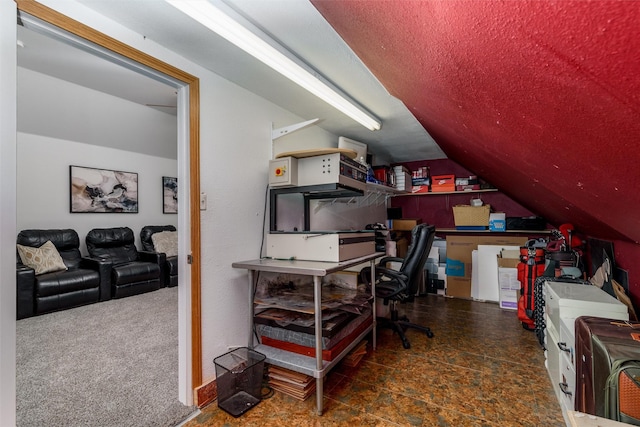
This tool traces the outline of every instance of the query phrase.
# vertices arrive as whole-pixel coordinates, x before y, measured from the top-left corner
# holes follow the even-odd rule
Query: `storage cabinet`
[[[559,282],[546,281],[543,288],[545,308],[545,364],[557,398],[559,402],[567,425],[571,426],[567,413],[574,410],[576,387],[581,387],[581,378],[576,378],[575,341],[575,319],[580,316],[594,316],[622,320],[628,320],[628,311],[626,306],[596,286]]]

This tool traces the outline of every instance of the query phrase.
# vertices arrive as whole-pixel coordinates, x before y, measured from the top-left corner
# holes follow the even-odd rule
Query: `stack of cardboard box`
[[[446,273],[447,275],[447,284],[446,295],[461,298],[471,298],[472,260],[473,251],[477,249],[479,245],[490,245],[521,246],[526,243],[528,237],[497,236],[477,235],[448,235],[446,247],[447,259]]]

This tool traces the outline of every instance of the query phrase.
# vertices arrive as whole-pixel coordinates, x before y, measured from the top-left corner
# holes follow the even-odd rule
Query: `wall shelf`
[[[498,189],[493,188],[491,189],[470,190],[464,191],[442,192],[415,193],[399,193],[395,196],[428,196],[451,195],[460,195],[477,193],[494,192],[498,192]]]
[[[481,230],[461,230],[454,228],[437,228],[435,233],[442,233],[451,234],[455,233],[464,234],[474,234],[479,233],[490,234],[528,234],[551,234],[552,230],[509,230],[503,231]]]
[[[393,197],[404,193],[403,191],[384,185],[367,182],[365,190],[361,197],[341,198],[343,199],[333,198],[327,198],[330,200],[320,200],[318,204],[352,203],[356,203],[360,206],[378,205],[385,203],[389,197]]]

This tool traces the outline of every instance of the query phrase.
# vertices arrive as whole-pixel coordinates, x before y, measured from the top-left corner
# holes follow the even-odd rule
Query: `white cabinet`
[[[555,392],[563,412],[566,424],[571,425],[568,418],[567,413],[574,410],[575,389],[581,385],[576,383],[575,366],[575,318],[582,316],[594,316],[622,320],[628,320],[628,310],[626,306],[599,288],[591,285],[582,285],[574,283],[555,282],[547,281],[543,287],[545,306],[545,364]]]

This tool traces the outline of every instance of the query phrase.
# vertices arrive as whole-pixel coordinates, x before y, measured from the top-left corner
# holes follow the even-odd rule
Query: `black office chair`
[[[405,258],[391,257],[384,257],[375,268],[376,278],[376,284],[375,288],[376,298],[382,298],[385,305],[390,304],[390,318],[382,317],[377,317],[377,327],[393,329],[400,337],[405,349],[410,348],[410,343],[405,335],[405,331],[409,328],[421,330],[430,338],[434,336],[433,332],[427,327],[411,323],[406,316],[399,316],[398,312],[397,303],[411,302],[418,291],[424,272],[424,268],[435,236],[435,226],[426,224],[419,224],[411,231],[411,242]],[[360,279],[368,286],[370,285],[370,267],[366,267],[360,271]],[[386,267],[388,262],[402,262],[399,270],[393,270]]]

